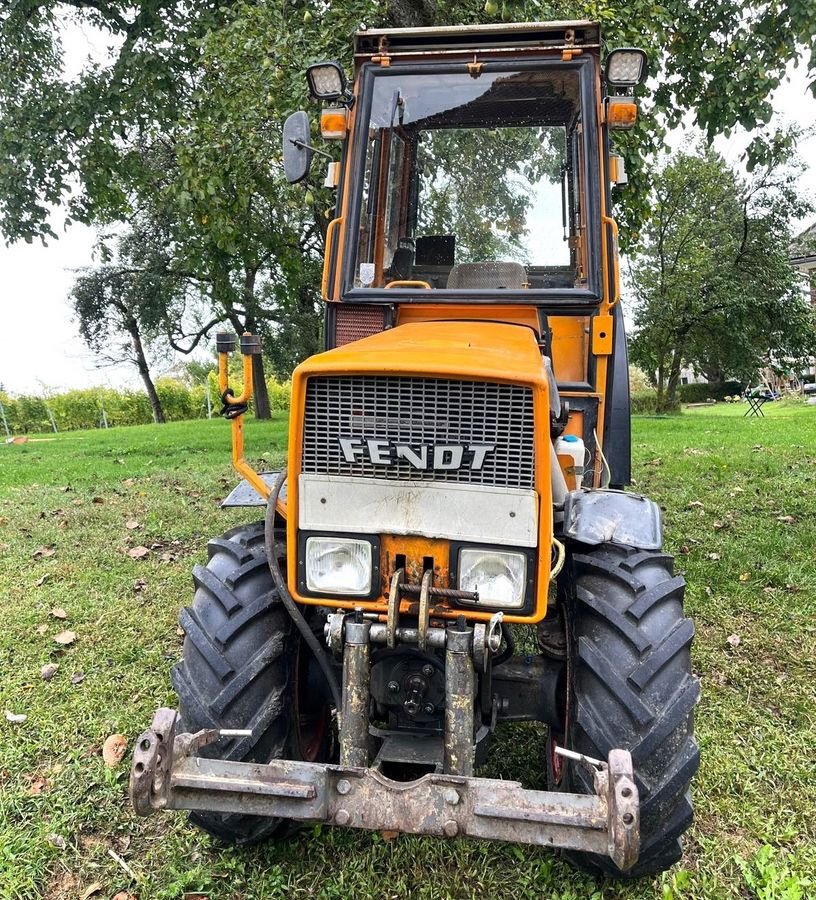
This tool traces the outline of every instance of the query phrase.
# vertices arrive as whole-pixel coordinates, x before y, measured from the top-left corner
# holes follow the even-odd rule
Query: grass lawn
[[[816,895],[816,408],[769,403],[765,419],[743,419],[744,406],[696,408],[679,417],[635,419],[633,443],[636,488],[658,500],[665,511],[667,542],[689,580],[688,608],[698,627],[693,657],[704,688],[696,719],[703,765],[694,786],[697,814],[682,864],[661,878],[628,884],[603,883],[578,874],[553,853],[528,847],[402,837],[387,843],[380,835],[311,827],[280,843],[244,850],[225,849],[189,826],[183,813],[136,820],[126,800],[129,754],[117,769],[105,768],[99,752],[105,737],[119,731],[132,743],[159,704],[174,704],[168,670],[181,651],[176,614],[191,595],[190,566],[204,558],[206,538],[253,516],[252,511],[219,511],[218,503],[236,481],[229,467],[229,429],[222,420],[62,434],[41,443],[0,446],[0,667],[0,898],[65,898],[126,896],[146,900],[203,895],[211,900],[250,898],[511,897],[576,898],[796,898]],[[489,774],[516,775],[544,767],[542,730],[502,731]],[[271,467],[284,459],[285,421],[247,424],[248,451]],[[53,638],[64,629],[76,633],[73,643],[61,647]],[[59,666],[51,681],[42,680],[39,670],[50,662]],[[131,559],[127,551],[141,545],[150,550],[144,559]],[[7,722],[5,712],[27,716],[23,723]]]

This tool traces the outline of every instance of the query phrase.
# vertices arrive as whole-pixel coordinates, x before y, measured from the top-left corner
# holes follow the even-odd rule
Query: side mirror
[[[286,179],[289,183],[297,183],[305,179],[309,172],[314,152],[309,145],[310,133],[310,127],[307,112],[299,111],[292,114],[286,119],[283,129],[283,158],[284,172]]]

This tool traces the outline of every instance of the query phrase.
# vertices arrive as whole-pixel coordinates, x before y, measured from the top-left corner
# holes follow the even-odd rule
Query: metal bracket
[[[389,593],[386,633],[386,645],[390,648],[394,648],[396,644],[396,634],[399,618],[400,596],[400,586],[404,578],[404,569],[400,568],[395,571],[392,576]]]
[[[429,569],[424,572],[421,584],[419,603],[417,631],[417,645],[420,651],[425,651],[427,648],[429,621],[430,599],[429,593],[432,585],[433,575],[432,569]]]
[[[639,802],[628,751],[612,750],[606,762],[586,759],[596,772],[594,796],[526,790],[517,782],[432,773],[411,782],[395,782],[373,768],[275,760],[267,764],[233,762],[185,755],[177,756],[170,738],[176,731],[177,713],[162,708],[136,747],[131,778],[131,800],[140,816],[162,809],[192,809],[287,818],[301,821],[322,822],[369,830],[392,831],[448,837],[464,836],[578,850],[609,856],[623,872],[635,865],[639,850]],[[222,733],[210,729],[197,735],[180,734],[176,746],[190,749],[200,740]]]

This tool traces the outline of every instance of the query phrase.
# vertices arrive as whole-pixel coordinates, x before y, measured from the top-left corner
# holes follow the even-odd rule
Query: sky
[[[69,294],[77,269],[92,265],[96,235],[93,229],[74,224],[64,233],[59,225],[61,215],[55,211],[54,228],[60,238],[46,246],[20,243],[7,248],[0,243],[0,386],[13,393],[34,392],[93,386],[138,386],[139,380],[134,368],[127,366],[98,368],[95,359],[81,341],[70,309]],[[789,67],[788,80],[775,94],[774,104],[779,122],[795,122],[804,127],[816,125],[816,100],[807,92],[805,66],[801,65],[796,69]],[[106,51],[97,34],[73,27],[64,32],[67,77],[75,76],[89,56],[99,59]],[[816,138],[815,134],[798,148],[800,155],[809,168],[799,181],[801,192],[816,199]],[[747,142],[746,135],[735,134],[730,140],[718,139],[714,146],[735,166]],[[671,145],[678,146],[694,132],[680,130],[672,136]]]

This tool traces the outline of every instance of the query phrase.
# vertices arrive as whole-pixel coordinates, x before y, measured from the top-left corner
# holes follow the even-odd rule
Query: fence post
[[[58,433],[58,429],[52,412],[46,403],[46,410],[51,423],[52,429],[54,433]]]
[[[104,406],[101,406],[101,418],[103,427],[107,430],[109,426]]]

